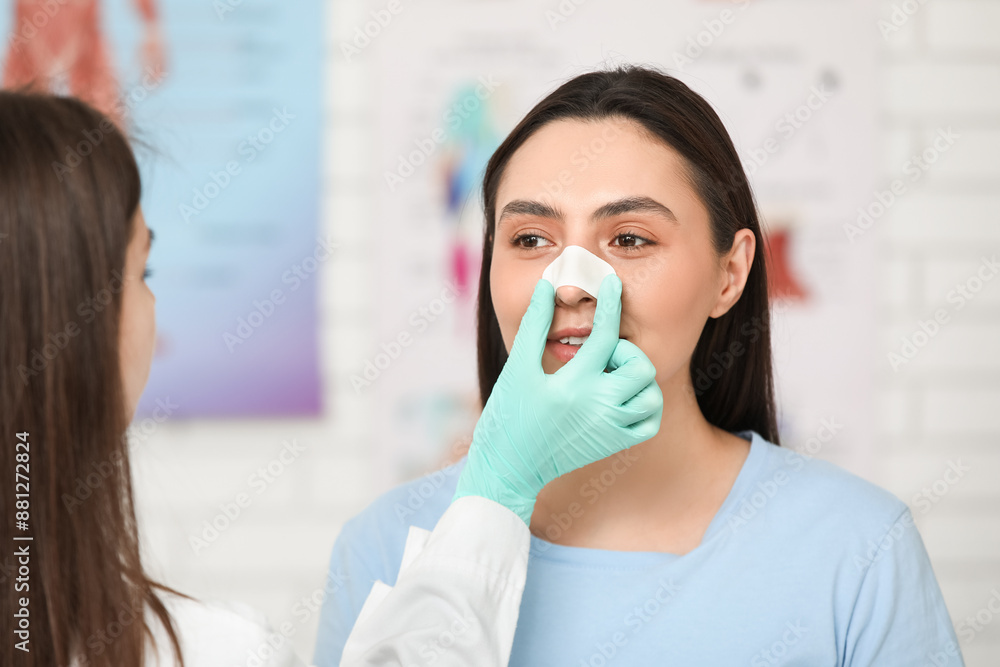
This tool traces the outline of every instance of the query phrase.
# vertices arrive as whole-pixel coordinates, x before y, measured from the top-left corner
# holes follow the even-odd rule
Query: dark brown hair
[[[586,73],[569,80],[543,99],[522,119],[493,154],[485,170],[482,195],[486,223],[477,307],[479,383],[482,406],[486,403],[507,357],[490,290],[490,270],[496,224],[496,195],[505,169],[514,152],[535,132],[550,122],[565,119],[592,121],[622,119],[636,122],[647,134],[677,151],[686,160],[687,176],[709,213],[713,246],[720,256],[731,249],[736,231],[749,228],[756,238],[756,251],[744,291],[738,301],[721,317],[708,319],[691,358],[690,370],[700,409],[708,422],[727,431],[754,430],[772,443],[780,445],[776,422],[770,339],[768,288],[765,266],[764,245],[754,197],[732,141],[717,114],[705,100],[677,79],[650,68],[627,65],[604,71]],[[734,356],[731,349],[743,350]],[[737,341],[742,347],[730,348]]]
[[[0,559],[0,579],[7,579],[0,601],[0,664],[40,666],[68,665],[76,658],[81,666],[117,667],[142,665],[146,641],[153,637],[143,611],[149,607],[163,625],[179,658],[181,650],[168,613],[155,589],[170,591],[148,579],[142,567],[129,466],[126,409],[119,357],[119,324],[126,249],[134,230],[141,192],[140,173],[127,138],[107,117],[77,99],[24,91],[0,91],[0,374],[0,468],[4,554]],[[28,600],[30,653],[15,648],[21,597]],[[26,589],[16,587],[22,563],[10,560],[11,547],[28,546]],[[12,541],[13,536],[30,536],[32,541]]]

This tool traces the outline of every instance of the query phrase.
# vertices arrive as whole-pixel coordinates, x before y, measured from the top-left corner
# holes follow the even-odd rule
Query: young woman
[[[786,664],[817,665],[964,664],[929,558],[906,505],[886,491],[831,464],[779,448],[773,389],[766,273],[758,213],[735,148],[716,112],[683,83],[652,69],[625,67],[570,79],[531,110],[493,154],[482,184],[486,220],[479,294],[479,372],[481,400],[487,405],[543,269],[569,245],[581,246],[613,266],[622,283],[620,333],[651,359],[663,398],[662,425],[654,436],[630,449],[556,478],[540,490],[530,518],[531,552],[511,657],[511,665]],[[345,641],[375,580],[394,582],[408,529],[433,527],[452,499],[464,461],[389,492],[345,525],[334,548],[329,568],[347,581],[347,591],[324,602],[314,660],[320,667],[337,665]],[[541,367],[551,374],[573,359],[595,316],[596,300],[580,288],[560,287]],[[447,650],[436,644],[427,653],[439,657]]]
[[[138,168],[126,138],[110,120],[74,98],[0,90],[0,361],[0,448],[3,542],[14,547],[0,560],[2,630],[0,664],[13,666],[128,667],[177,664],[192,667],[300,665],[287,642],[276,642],[261,616],[250,609],[200,603],[151,581],[143,569],[133,503],[126,431],[148,378],[155,336],[155,298],[145,282],[152,235],[139,208],[141,188]],[[553,289],[542,280],[536,289],[544,297],[524,322],[524,335],[499,388],[477,431],[478,458],[464,470],[461,495],[434,533],[414,536],[406,572],[391,592],[381,589],[369,608],[369,619],[351,637],[352,656],[344,665],[403,665],[458,616],[495,619],[478,635],[467,633],[461,649],[469,665],[506,665],[526,572],[530,510],[545,480],[613,454],[648,437],[658,429],[662,400],[651,362],[630,344],[617,340],[621,282],[609,275],[601,306],[607,316],[576,365],[557,378],[546,377],[538,363],[553,313]],[[586,410],[603,418],[602,440],[563,451],[564,439],[552,431],[544,444],[525,451],[525,428],[499,418],[528,382],[539,392],[537,403],[565,433],[575,414],[553,399],[555,385],[594,389]],[[494,572],[508,571],[507,585],[498,588]]]
[[[145,665],[227,665],[264,652],[258,665],[298,665],[286,643],[280,652],[268,648],[266,626],[248,610],[202,604],[151,581],[144,570],[133,503],[126,430],[148,377],[155,335],[154,296],[144,281],[152,235],[140,211],[140,175],[127,139],[109,119],[75,98],[0,90],[0,396],[0,484],[3,533],[0,664],[14,666],[119,667]]]

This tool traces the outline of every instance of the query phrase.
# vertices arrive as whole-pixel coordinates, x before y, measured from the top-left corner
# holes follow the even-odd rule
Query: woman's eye
[[[617,246],[630,251],[636,251],[643,247],[652,243],[651,241],[635,234],[627,233],[622,233],[615,237],[616,240],[623,239],[628,239],[627,243]]]
[[[145,280],[149,278],[152,274],[152,270],[148,268],[147,267],[144,271],[143,276],[143,280]]]
[[[547,241],[544,237],[534,234],[521,234],[512,239],[512,244],[518,247],[526,249],[530,249],[540,247],[544,247],[537,244],[540,241]],[[524,245],[521,240],[530,240],[535,239],[535,245]]]
[[[643,237],[630,233],[622,233],[615,236],[615,241],[624,240],[616,246],[629,251],[636,251],[645,246],[654,244],[653,242]],[[537,234],[527,233],[518,235],[511,241],[512,245],[522,249],[533,249],[545,246],[541,243],[547,244],[551,244],[548,240]],[[524,245],[526,240],[529,245]]]

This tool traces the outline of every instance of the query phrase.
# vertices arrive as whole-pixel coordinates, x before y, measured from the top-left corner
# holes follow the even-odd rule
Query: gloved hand
[[[614,274],[605,277],[600,287],[593,330],[574,357],[555,373],[547,375],[540,366],[554,310],[554,286],[545,278],[538,281],[529,306],[522,319],[510,353],[475,428],[466,464],[459,478],[454,499],[472,494],[488,498],[509,508],[529,525],[537,495],[550,480],[651,438],[659,430],[663,407],[663,396],[655,380],[655,367],[635,344],[619,338],[622,281]]]

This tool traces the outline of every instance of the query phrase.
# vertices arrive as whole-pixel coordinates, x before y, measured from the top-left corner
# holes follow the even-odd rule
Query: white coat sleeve
[[[341,667],[381,667],[436,663],[443,666],[499,667],[508,665],[526,576],[530,538],[528,527],[516,514],[498,503],[478,496],[465,496],[453,501],[431,532],[411,526],[396,584],[392,587],[376,580],[342,652]]]

